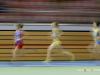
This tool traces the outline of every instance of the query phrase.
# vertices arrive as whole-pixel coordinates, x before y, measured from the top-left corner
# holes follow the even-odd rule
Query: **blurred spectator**
[[[5,3],[4,2],[0,2],[0,13],[4,13],[7,12],[7,8]]]

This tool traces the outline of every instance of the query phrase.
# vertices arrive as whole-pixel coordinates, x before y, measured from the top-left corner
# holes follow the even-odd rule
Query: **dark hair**
[[[57,22],[52,22],[53,26],[58,27],[59,25],[59,23]]]
[[[23,24],[18,24],[17,26],[18,30],[19,28],[23,28]]]
[[[97,27],[99,27],[99,22],[95,23],[97,24]]]
[[[93,22],[96,23],[96,26],[99,27],[99,22],[95,21]]]

